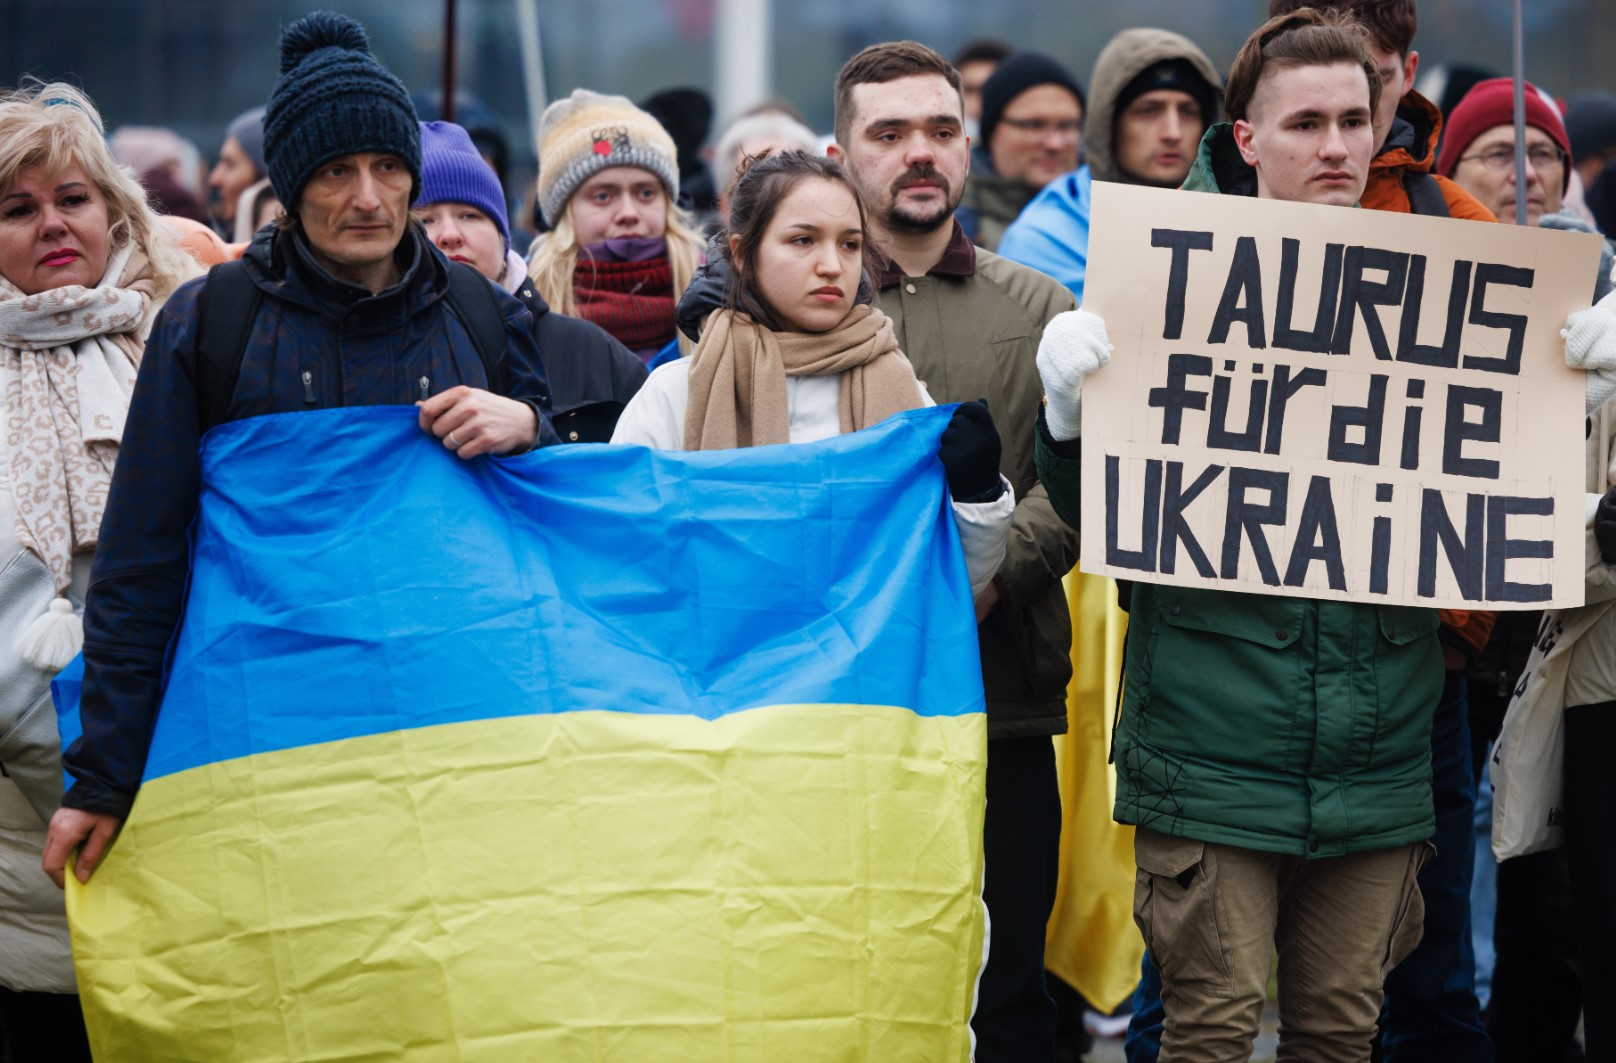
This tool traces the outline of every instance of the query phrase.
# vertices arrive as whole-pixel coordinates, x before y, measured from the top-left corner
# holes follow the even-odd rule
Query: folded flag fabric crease
[[[559,447],[511,459],[460,461],[415,426],[414,410],[362,408],[256,418],[223,426],[206,437],[190,591],[142,788],[118,842],[87,887],[70,880],[69,908],[81,993],[98,1058],[165,1061],[808,1060],[963,1061],[985,930],[980,895],[985,722],[971,593],[935,450],[952,408],[940,406],[820,443],[683,454],[624,447]]]

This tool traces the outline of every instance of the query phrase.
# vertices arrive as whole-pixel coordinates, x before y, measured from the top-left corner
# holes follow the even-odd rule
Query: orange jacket
[[[1434,164],[1442,124],[1441,113],[1432,102],[1410,90],[1402,99],[1386,143],[1371,164],[1369,178],[1360,202],[1362,208],[1411,213],[1410,202],[1403,180],[1405,173],[1430,173]],[[1450,217],[1492,222],[1497,220],[1493,213],[1457,184],[1445,177],[1434,176],[1448,206]]]
[[[1442,625],[1439,636],[1445,649],[1450,648],[1457,650],[1468,662],[1476,658],[1489,640],[1496,621],[1496,613],[1476,610],[1440,610],[1439,614]]]

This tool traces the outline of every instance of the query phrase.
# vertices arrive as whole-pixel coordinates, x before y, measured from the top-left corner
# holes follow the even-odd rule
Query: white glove
[[[1571,313],[1561,334],[1565,341],[1565,358],[1569,367],[1587,371],[1586,399],[1588,412],[1597,409],[1616,389],[1616,292],[1612,292],[1592,307]]]
[[[1057,314],[1045,327],[1036,358],[1036,364],[1044,387],[1046,400],[1045,417],[1051,435],[1058,443],[1075,439],[1080,435],[1081,413],[1081,388],[1084,376],[1108,364],[1112,348],[1103,319],[1094,313],[1079,309]]]

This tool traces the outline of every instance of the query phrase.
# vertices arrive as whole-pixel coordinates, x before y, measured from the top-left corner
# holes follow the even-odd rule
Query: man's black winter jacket
[[[199,447],[205,426],[197,388],[199,300],[203,278],[177,289],[157,319],[140,368],[97,545],[85,615],[83,733],[63,758],[77,780],[62,802],[68,807],[125,817],[139,786],[161,697],[165,653],[180,623],[189,568],[188,530],[199,505]],[[448,264],[411,225],[396,253],[403,280],[380,294],[335,279],[315,262],[298,234],[271,228],[260,233],[243,259],[262,296],[242,356],[240,372],[222,421],[334,407],[409,404],[457,385],[487,388],[487,373],[468,329],[447,305]],[[518,300],[497,292],[508,341],[503,362],[504,394],[533,404],[539,419],[538,446],[556,440],[543,409],[547,387],[530,314]]]

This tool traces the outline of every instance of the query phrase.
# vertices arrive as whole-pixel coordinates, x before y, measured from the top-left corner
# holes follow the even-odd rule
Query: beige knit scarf
[[[66,286],[27,296],[0,276],[0,376],[4,390],[6,442],[18,537],[23,546],[37,553],[49,566],[59,594],[72,582],[72,554],[95,545],[143,346],[141,331],[157,289],[147,257],[131,244],[112,253],[101,287]]]
[[[720,310],[709,316],[691,360],[685,430],[685,449],[702,450],[789,443],[789,415],[785,377],[840,374],[839,424],[842,434],[872,425],[897,412],[922,406],[921,393],[910,363],[897,346],[891,320],[874,307],[863,305],[855,307],[839,326],[825,333],[774,332],[737,311]]]

